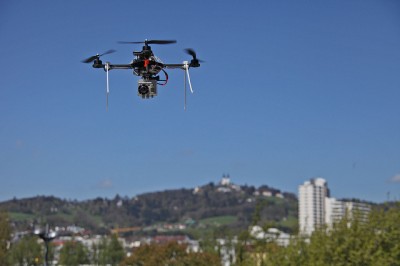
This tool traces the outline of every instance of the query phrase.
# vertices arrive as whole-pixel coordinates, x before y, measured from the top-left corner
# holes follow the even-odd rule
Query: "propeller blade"
[[[96,55],[97,56],[92,56],[84,60],[82,60],[82,63],[89,63],[95,60],[98,56]]]
[[[170,44],[175,43],[178,41],[174,40],[148,40],[147,43],[150,44]]]
[[[109,50],[98,56],[101,56],[109,54],[116,52],[116,50],[112,49]]]
[[[184,50],[186,51],[186,53],[190,55],[195,59],[196,59],[196,53],[193,49],[189,48],[188,48]]]
[[[196,53],[193,49],[189,48],[188,48],[184,50],[186,51],[185,52],[193,57],[193,58],[192,62],[196,65],[200,62],[204,62],[203,60],[197,59],[197,57]]]
[[[145,41],[128,42],[126,41],[120,41],[117,43],[124,44],[155,44],[170,44],[178,42],[175,40],[147,40]]]
[[[111,49],[101,54],[98,54],[90,57],[81,61],[84,63],[90,63],[94,61],[94,60],[99,58],[104,55],[110,54],[116,52],[116,50]]]

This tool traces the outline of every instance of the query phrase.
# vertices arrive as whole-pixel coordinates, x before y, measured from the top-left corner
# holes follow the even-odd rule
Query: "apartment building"
[[[309,235],[318,227],[325,224],[325,198],[329,197],[329,191],[326,180],[322,178],[316,178],[305,182],[304,184],[299,186],[299,228],[300,232],[304,234]]]
[[[326,226],[331,227],[334,223],[339,221],[346,216],[351,219],[356,215],[363,220],[367,219],[367,216],[371,208],[369,204],[363,202],[351,200],[340,200],[330,197],[330,192],[326,180],[322,178],[317,178],[304,182],[304,184],[299,186],[299,229],[301,234],[306,235],[310,235],[317,227]]]
[[[367,203],[358,201],[350,200],[338,200],[334,198],[326,198],[325,211],[326,209],[325,218],[325,223],[330,227],[336,222],[340,221],[342,219],[347,215],[348,219],[353,219],[355,216],[362,221],[366,221],[368,215],[372,207]]]

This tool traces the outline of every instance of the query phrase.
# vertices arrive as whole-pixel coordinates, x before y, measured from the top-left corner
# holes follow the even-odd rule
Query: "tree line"
[[[258,239],[251,236],[247,230],[243,231],[236,241],[232,241],[225,245],[235,249],[235,256],[231,258],[232,264],[237,266],[250,265],[278,265],[282,266],[301,265],[319,266],[326,265],[357,265],[361,266],[376,265],[388,265],[393,266],[400,265],[400,203],[385,205],[380,208],[375,208],[369,215],[368,219],[360,219],[356,216],[344,218],[336,223],[330,228],[322,227],[313,232],[311,236],[294,235],[287,246],[280,246],[272,235],[267,239]],[[221,257],[220,249],[214,239],[204,239],[202,245],[202,252],[197,253],[188,251],[187,246],[174,243],[144,245],[132,251],[132,255],[127,257],[116,237],[110,236],[89,250],[78,242],[73,241],[65,243],[60,253],[60,264],[67,265],[75,265],[91,263],[97,265],[121,265],[125,266],[154,265],[168,265],[172,266],[195,265],[220,265]],[[5,265],[39,265],[43,263],[42,256],[43,252],[42,247],[33,237],[27,237],[16,243],[11,243],[11,230],[6,213],[0,213],[0,261],[10,263]],[[265,230],[271,225],[265,224]],[[209,246],[204,245],[208,241]],[[257,222],[262,223],[262,219]]]
[[[109,229],[138,226],[143,227],[158,223],[177,223],[188,219],[199,220],[210,217],[232,215],[238,217],[236,227],[245,229],[251,222],[251,216],[256,206],[256,202],[265,197],[253,195],[257,188],[250,186],[241,186],[239,191],[233,190],[227,193],[218,191],[219,186],[211,183],[201,187],[198,193],[194,193],[193,189],[178,189],[142,194],[132,198],[117,196],[113,199],[99,198],[84,201],[64,200],[54,197],[40,196],[27,199],[14,199],[0,203],[0,208],[9,212],[17,229],[25,231],[30,224],[46,224],[61,226],[65,226],[74,224],[90,230],[95,233],[103,233]],[[289,193],[285,193],[285,199],[264,199],[269,202],[262,211],[264,216],[277,221],[285,219],[289,216],[297,217],[297,198]],[[279,191],[264,185],[258,189],[265,190],[270,189],[274,194]]]

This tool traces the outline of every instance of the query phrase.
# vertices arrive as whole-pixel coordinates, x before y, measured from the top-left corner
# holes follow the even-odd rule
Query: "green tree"
[[[119,265],[119,263],[123,260],[125,256],[125,252],[122,245],[119,241],[116,234],[113,234],[108,244],[108,248],[109,260],[110,258],[109,264],[114,265]]]
[[[251,237],[248,231],[244,231],[239,235],[237,245],[236,243],[235,249],[236,259],[237,265],[246,265],[247,261],[248,263],[249,255],[251,258],[251,254],[249,254],[249,251],[248,247],[251,241]]]
[[[368,254],[372,265],[400,265],[400,201],[396,205],[388,210],[380,210],[372,213],[369,218],[369,226],[368,231],[370,232],[368,236],[370,239],[366,244],[363,251]]]
[[[14,265],[24,266],[25,265],[43,265],[43,254],[41,246],[38,242],[37,237],[31,236],[25,236],[16,243],[12,245],[9,255],[11,264]]]
[[[320,228],[314,231],[310,238],[306,238],[299,236],[293,237],[287,247],[282,247],[275,245],[267,241],[259,241],[247,236],[247,232],[240,237],[237,250],[237,265],[270,265],[291,266],[297,265],[320,266],[328,265],[341,266],[351,265],[360,266],[377,266],[381,265],[400,266],[400,202],[397,205],[388,207],[387,209],[373,210],[367,218],[357,213],[345,217],[336,223],[330,228]]]
[[[118,240],[117,235],[113,234],[110,238],[103,237],[99,244],[94,244],[92,247],[92,263],[99,265],[119,265],[121,261],[125,258],[125,253],[124,249],[122,245]]]
[[[103,237],[98,244],[93,244],[92,247],[92,256],[91,260],[93,264],[98,265],[106,265],[108,260],[107,245],[107,238],[105,237]]]
[[[70,266],[78,266],[81,264],[89,264],[88,251],[86,247],[80,242],[74,241],[66,241],[60,252],[60,257],[59,262],[61,265]]]
[[[187,251],[187,245],[181,244],[176,243],[178,242],[169,242],[164,244],[156,244],[144,245],[134,250],[132,255],[124,260],[121,264],[123,266],[138,266],[157,265],[180,266],[194,265],[195,266],[215,266],[220,265],[220,259],[217,255],[213,253],[205,252],[195,253]]]
[[[189,252],[184,256],[178,259],[176,263],[176,266],[211,266],[216,266],[221,265],[221,262],[219,256],[218,257],[215,253],[203,252]]]
[[[3,262],[5,266],[9,264],[7,263],[8,259],[8,253],[10,245],[11,235],[12,231],[10,226],[8,214],[5,212],[0,211],[0,262]]]
[[[400,209],[397,207],[386,211],[373,211],[367,220],[363,220],[361,216],[356,214],[355,217],[346,217],[337,223],[334,224],[332,228],[328,230],[322,229],[315,232],[310,239],[310,244],[308,245],[309,265],[400,265],[400,226],[398,222],[400,218]]]
[[[367,219],[360,214],[356,214],[351,217],[347,216],[343,219],[335,224],[328,230],[324,229],[318,230],[310,237],[310,243],[306,245],[306,253],[308,256],[305,265],[377,265],[389,265],[393,266],[400,265],[400,205],[399,204],[387,210],[373,210]]]

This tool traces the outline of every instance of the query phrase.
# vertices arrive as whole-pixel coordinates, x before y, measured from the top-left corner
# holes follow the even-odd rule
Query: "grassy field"
[[[298,221],[297,217],[290,216],[286,219],[281,221],[280,224],[281,226],[289,228],[294,232],[298,231]]]
[[[228,225],[233,223],[236,222],[237,218],[234,216],[215,216],[217,217],[212,217],[200,220],[199,221],[199,226],[204,225],[208,226],[217,227],[224,225]]]
[[[15,221],[19,222],[17,221],[22,221],[29,220],[35,218],[35,215],[31,214],[28,214],[16,212],[9,212],[9,217],[10,215],[11,220]]]

